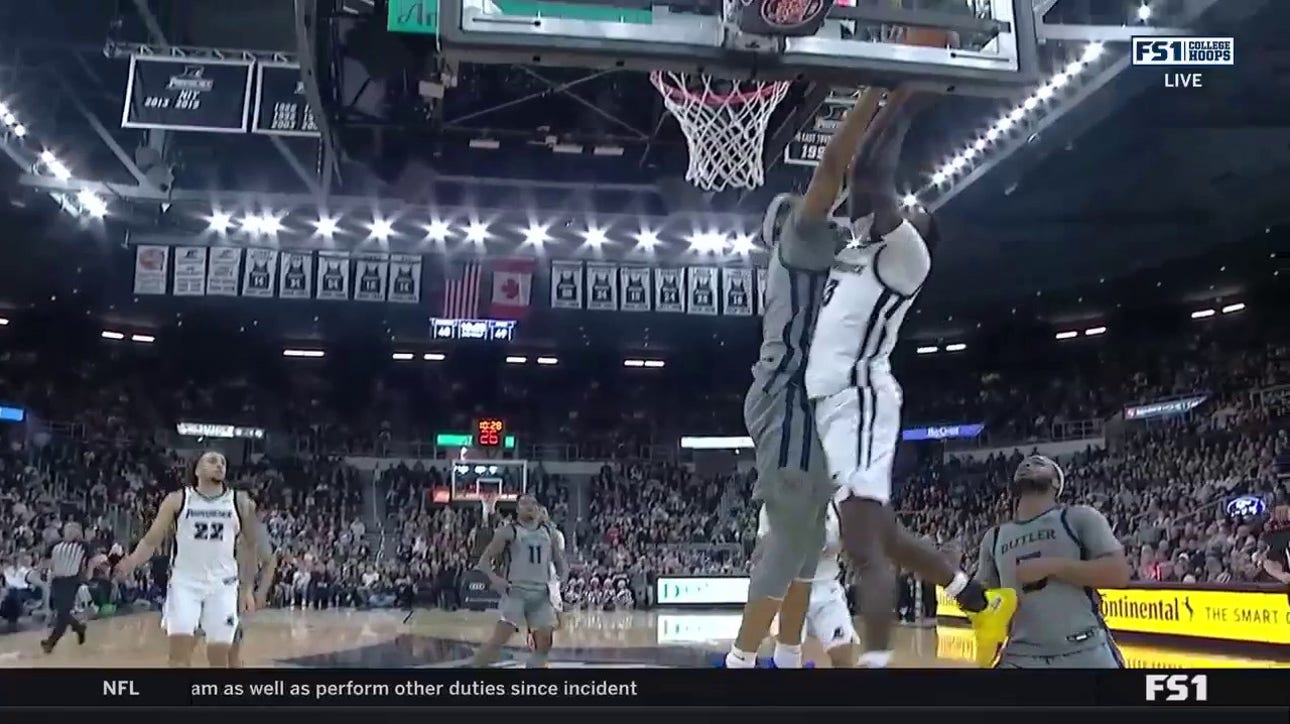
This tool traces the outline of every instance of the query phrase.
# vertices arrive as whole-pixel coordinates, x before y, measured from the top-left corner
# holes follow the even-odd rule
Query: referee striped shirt
[[[88,544],[81,540],[67,540],[55,544],[50,548],[51,571],[52,576],[56,578],[79,577],[83,567],[89,556]]]

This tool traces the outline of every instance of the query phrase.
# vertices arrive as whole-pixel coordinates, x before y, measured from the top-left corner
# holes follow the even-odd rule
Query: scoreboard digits
[[[504,420],[497,418],[481,418],[475,421],[474,436],[474,444],[483,448],[496,448],[502,446],[506,433]]]

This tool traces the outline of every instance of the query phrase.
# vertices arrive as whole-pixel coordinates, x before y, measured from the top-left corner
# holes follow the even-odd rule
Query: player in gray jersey
[[[531,668],[544,668],[552,643],[552,635],[558,621],[550,592],[553,564],[556,581],[562,581],[567,572],[567,565],[553,528],[540,520],[541,509],[535,497],[525,494],[518,499],[516,522],[500,526],[483,552],[477,566],[489,579],[502,597],[499,607],[499,619],[492,637],[479,648],[472,660],[472,666],[487,666],[498,660],[501,649],[522,626],[526,626],[532,637],[532,650],[527,665]],[[502,577],[493,570],[493,561],[505,551],[507,564],[506,577]]]
[[[997,659],[997,668],[1123,668],[1123,660],[1100,613],[1097,589],[1123,587],[1129,583],[1130,569],[1122,547],[1104,516],[1087,505],[1066,506],[1056,502],[1064,485],[1064,473],[1056,462],[1039,454],[1024,459],[1013,476],[1012,489],[1016,502],[1014,519],[988,530],[981,544],[977,577],[985,586],[1014,588],[1020,595],[1008,636]]]
[[[745,423],[754,443],[758,477],[753,494],[766,512],[770,530],[762,554],[752,567],[748,597],[739,632],[724,662],[727,668],[754,668],[756,653],[778,613],[779,632],[775,654],[776,666],[793,669],[801,665],[801,634],[809,601],[810,587],[823,545],[826,507],[835,489],[828,475],[804,384],[808,347],[823,290],[835,254],[848,240],[828,217],[844,183],[851,160],[880,104],[882,89],[871,89],[862,94],[829,141],[805,194],[799,198],[781,194],[769,207],[762,230],[763,240],[774,249],[768,267],[763,318],[763,341],[744,406]]]

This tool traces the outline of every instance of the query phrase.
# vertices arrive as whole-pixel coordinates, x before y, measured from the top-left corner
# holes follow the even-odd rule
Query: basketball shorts
[[[1108,638],[1099,642],[1095,645],[1076,651],[1050,656],[1036,655],[1028,653],[1017,653],[1004,648],[995,667],[1001,669],[1109,669],[1126,668],[1123,658],[1116,644]]]
[[[860,387],[851,387],[815,401],[815,416],[830,476],[837,487],[837,501],[857,497],[889,503],[892,492],[892,474],[900,431],[903,396],[901,389],[893,380]]]
[[[499,604],[499,619],[509,624],[517,630],[525,628],[532,630],[554,629],[558,623],[549,588],[535,589],[511,587],[509,592],[503,596]]]
[[[839,646],[856,643],[858,639],[850,613],[848,609],[844,590],[838,580],[815,582],[811,589],[809,606],[806,619],[806,634],[820,641],[827,651]]]
[[[558,612],[562,610],[562,597],[560,583],[557,581],[553,581],[549,584],[550,600],[551,604],[556,611]]]
[[[236,577],[226,580],[203,581],[172,577],[169,584],[162,614],[163,626],[169,636],[196,636],[200,632],[204,634],[208,643],[228,645],[232,643],[240,624],[238,597],[238,582]]]

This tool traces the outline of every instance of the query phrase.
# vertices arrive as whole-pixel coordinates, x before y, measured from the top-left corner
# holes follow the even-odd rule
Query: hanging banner
[[[587,310],[618,311],[618,269],[616,265],[596,262],[588,262],[586,266],[587,272],[588,295]]]
[[[420,256],[395,254],[390,256],[390,277],[388,301],[396,303],[415,304],[420,302],[422,274],[422,261]]]
[[[716,284],[717,269],[711,267],[688,267],[688,281],[687,310],[688,314],[707,315],[716,315],[718,311],[717,307]]]
[[[621,267],[620,272],[620,281],[622,297],[621,304],[622,311],[633,312],[652,312],[650,269],[642,267]]]
[[[752,316],[753,312],[752,294],[751,290],[753,285],[752,270],[748,268],[722,268],[721,273],[723,308],[723,314],[737,316]]]
[[[317,256],[317,285],[316,298],[322,300],[349,300],[350,258],[347,252],[320,251]]]
[[[136,257],[134,287],[134,295],[162,295],[166,293],[167,279],[167,270],[170,248],[166,246],[148,245],[139,245],[136,250]]]
[[[247,249],[246,254],[246,261],[243,278],[242,293],[243,297],[268,298],[274,296],[274,280],[277,272],[278,252],[274,250],[258,249]]]
[[[582,309],[584,297],[583,290],[583,273],[582,262],[553,261],[551,267],[551,307],[555,309]]]
[[[360,253],[355,255],[355,261],[356,269],[354,299],[358,301],[385,302],[387,295],[387,285],[389,270],[389,256],[385,254]]]
[[[283,299],[310,299],[312,294],[313,261],[311,252],[281,252],[279,285],[278,296]]]
[[[176,247],[173,275],[172,295],[177,296],[206,296],[206,269],[208,249],[204,247]]]
[[[299,65],[293,64],[260,62],[257,66],[257,78],[253,120],[251,130],[256,134],[302,137],[319,137],[320,133],[312,110],[305,95],[304,84]]]
[[[682,269],[672,268],[659,268],[654,270],[655,290],[655,311],[661,312],[680,313],[685,313],[685,295],[683,291]]]
[[[207,296],[237,296],[239,291],[239,276],[242,254],[242,249],[229,247],[216,247],[209,250],[208,269],[206,288]]]
[[[766,290],[768,275],[768,268],[757,268],[756,272],[757,288],[757,312],[759,316],[764,315],[765,311]]]
[[[161,56],[131,56],[122,127],[224,133],[245,133],[247,129],[252,86],[253,62],[243,60],[199,59]]]

